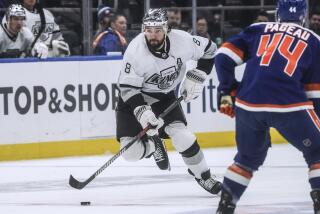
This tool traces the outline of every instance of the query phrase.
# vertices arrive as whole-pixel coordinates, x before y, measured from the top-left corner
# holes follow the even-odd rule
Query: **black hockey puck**
[[[79,203],[83,206],[88,206],[92,203],[89,201],[86,201]]]

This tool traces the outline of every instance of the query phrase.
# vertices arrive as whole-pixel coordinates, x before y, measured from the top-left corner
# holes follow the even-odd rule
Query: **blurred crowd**
[[[207,10],[201,9],[197,10],[197,18],[195,31],[192,28],[192,11],[185,8],[192,6],[192,0],[150,0],[150,8],[166,7],[169,20],[168,23],[170,27],[183,30],[193,34],[209,38],[219,46],[224,40],[237,33],[250,24],[257,22],[274,21],[274,8],[269,10],[257,10],[235,9],[227,10],[223,12],[218,10]],[[141,22],[144,12],[144,0],[91,0],[93,10],[92,15],[92,54],[97,55],[106,55],[111,52],[116,52],[120,54],[125,51],[128,44],[135,36],[141,32]],[[56,0],[54,1],[41,1],[48,14],[52,15],[55,28],[51,30],[61,32],[58,37],[50,38],[50,41],[43,41],[48,47],[49,56],[56,57],[70,55],[84,55],[83,40],[82,5],[82,0]],[[197,7],[220,6],[244,6],[251,5],[260,6],[260,1],[254,0],[197,0]],[[309,27],[320,35],[320,1],[316,0],[309,0]],[[25,7],[28,2],[36,2],[36,0],[0,0],[0,20],[3,16],[2,24],[4,25],[10,20],[6,20],[5,12],[9,5],[13,3],[21,4]],[[276,0],[264,0],[264,5],[273,8],[276,4]],[[38,31],[33,29],[32,25],[27,24],[36,39]],[[28,11],[34,14],[39,13],[31,8],[25,8],[28,16]],[[50,24],[47,19],[46,31],[50,29]],[[53,53],[53,48],[58,49],[61,53]],[[40,38],[45,37],[47,37],[41,34]]]

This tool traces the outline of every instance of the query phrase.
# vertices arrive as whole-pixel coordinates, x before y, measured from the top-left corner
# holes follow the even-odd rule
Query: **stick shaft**
[[[43,7],[43,3],[42,0],[39,0],[37,4],[36,5],[36,9],[38,10],[40,18],[40,26],[38,34],[36,35],[31,45],[30,51],[32,50],[35,44],[38,40],[41,35],[45,29],[46,25],[46,21]]]
[[[141,131],[125,146],[121,149],[103,165],[93,174],[86,180],[82,182],[81,182],[77,180],[71,175],[70,174],[69,185],[77,189],[81,189],[85,187],[88,184],[103,171],[110,165],[120,156],[127,150],[138,140],[142,138],[151,127],[151,125],[149,125],[146,127]],[[176,100],[159,115],[159,119],[164,117],[174,109],[183,99],[182,95],[181,97],[180,97]]]

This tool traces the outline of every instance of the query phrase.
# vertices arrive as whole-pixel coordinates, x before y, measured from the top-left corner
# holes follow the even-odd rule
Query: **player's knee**
[[[305,160],[309,167],[315,163],[318,163],[320,159],[320,147],[313,147],[313,148],[310,152],[310,150],[303,151],[303,155],[305,159]]]
[[[200,147],[197,141],[194,141],[194,142],[189,148],[182,152],[179,153],[184,157],[188,158],[196,156],[198,153],[199,155],[200,149]]]
[[[124,159],[128,161],[133,162],[137,161],[144,157],[145,152],[146,148],[145,147],[145,143],[140,140],[136,142],[125,151],[122,155]],[[133,138],[131,137],[122,137],[120,140],[121,148],[122,148],[128,144]]]
[[[312,189],[319,189],[320,187],[320,163],[318,159],[318,162],[312,163],[309,167],[309,173],[308,171],[309,178],[309,182],[311,186]]]
[[[235,158],[235,161],[238,165],[251,170],[253,171],[257,171],[258,170],[260,166],[262,166],[266,158],[267,152],[266,152],[262,154],[254,155],[242,154],[238,152]]]
[[[179,122],[174,122],[165,127],[165,131],[170,137],[172,140],[173,145],[178,152],[183,152],[185,151],[192,146],[196,139],[195,135],[187,129],[187,128],[183,123]]]

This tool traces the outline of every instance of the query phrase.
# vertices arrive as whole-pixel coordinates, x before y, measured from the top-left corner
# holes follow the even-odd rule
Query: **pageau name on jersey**
[[[316,88],[313,86],[319,83],[320,76],[318,71],[319,67],[319,60],[310,61],[319,57],[320,51],[319,47],[320,43],[319,36],[310,30],[294,23],[266,22],[268,23],[257,23],[248,27],[241,33],[229,39],[217,52],[217,54],[224,54],[234,63],[238,65],[247,62],[242,81],[237,91],[236,105],[247,110],[254,111],[264,111],[287,112],[313,108],[312,102],[308,101],[315,95]],[[218,73],[223,77],[223,81],[220,81],[219,90],[227,90],[233,87],[229,84],[235,81],[230,79],[231,75],[229,69],[219,69]]]

